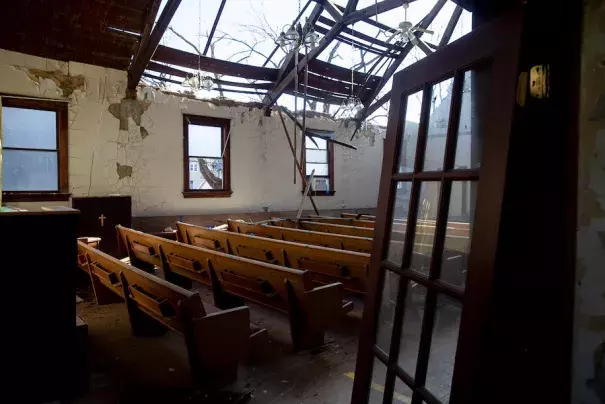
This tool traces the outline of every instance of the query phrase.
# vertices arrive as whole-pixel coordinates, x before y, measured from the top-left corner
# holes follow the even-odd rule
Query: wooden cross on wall
[[[106,218],[104,215],[105,214],[100,214],[102,215],[98,218],[101,222],[101,226],[103,227],[104,226],[104,222]]]

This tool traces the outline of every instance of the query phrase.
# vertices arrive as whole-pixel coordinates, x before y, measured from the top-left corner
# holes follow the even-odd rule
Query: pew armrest
[[[194,344],[199,368],[205,375],[228,379],[237,371],[237,364],[246,356],[250,331],[250,316],[248,307],[244,306],[216,312],[194,320]]]
[[[338,282],[317,287],[310,291],[306,291],[306,302],[305,306],[308,312],[308,321],[323,329],[339,321],[346,312],[343,310],[342,289],[342,284]]]

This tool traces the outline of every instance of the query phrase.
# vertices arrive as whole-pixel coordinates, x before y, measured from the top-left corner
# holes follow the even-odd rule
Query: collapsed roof
[[[271,108],[277,101],[291,103],[286,97],[306,94],[306,106],[322,104],[324,112],[330,112],[330,105],[339,106],[354,94],[364,105],[356,118],[363,121],[389,100],[390,80],[395,72],[467,33],[471,28],[470,11],[489,15],[495,2],[432,0],[302,0],[268,0],[248,3],[230,0],[101,0],[88,1],[50,0],[31,0],[13,3],[0,19],[0,48],[61,60],[71,60],[129,71],[128,88],[134,91],[140,82],[183,88],[183,82],[201,72],[212,76],[211,95],[252,98]],[[279,32],[299,23],[303,36],[312,29],[320,36],[316,46],[289,49],[279,45]],[[421,29],[410,31],[419,41],[403,37],[396,23],[404,21],[403,4],[409,4],[410,25]],[[424,30],[435,31],[432,35],[425,34]]]

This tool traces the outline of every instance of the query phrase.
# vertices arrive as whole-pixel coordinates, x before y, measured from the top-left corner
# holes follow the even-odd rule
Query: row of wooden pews
[[[228,230],[235,233],[248,234],[268,238],[305,244],[309,244],[337,249],[361,252],[371,254],[372,246],[372,238],[368,237],[350,236],[337,233],[327,233],[308,230],[303,230],[290,227],[273,225],[272,222],[266,223],[248,223],[237,221],[228,220]]]
[[[221,311],[202,302],[198,293],[184,289],[106,254],[97,249],[98,240],[78,239],[78,266],[89,274],[97,301],[99,305],[125,301],[132,330],[135,336],[160,336],[171,330],[183,336],[186,345],[191,372],[194,379],[204,384],[215,385],[222,385],[235,381],[239,362],[246,359],[254,349],[266,340],[266,330],[250,326],[249,308],[243,306]]]
[[[293,346],[295,350],[318,347],[323,344],[326,329],[341,319],[353,306],[351,302],[343,302],[342,293],[342,284],[337,282],[315,287],[311,272],[282,266],[220,252],[214,242],[211,249],[177,242],[119,226],[117,226],[118,236],[125,246],[133,266],[151,271],[156,267],[162,268],[168,281],[190,287],[192,280],[205,284],[212,289],[215,304],[221,309],[243,305],[246,300],[255,302],[286,314],[289,320]]]
[[[309,271],[314,282],[322,284],[341,282],[344,288],[350,291],[363,294],[366,290],[368,281],[370,258],[369,254],[308,244],[261,237],[254,235],[210,229],[180,222],[176,222],[178,239],[188,244],[210,249],[241,257],[248,258],[285,267]]]

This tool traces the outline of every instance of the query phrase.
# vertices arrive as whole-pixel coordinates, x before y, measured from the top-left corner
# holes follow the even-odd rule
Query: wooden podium
[[[126,227],[131,227],[132,218],[131,207],[132,205],[130,196],[109,196],[105,197],[76,197],[72,198],[72,207],[81,211],[78,229],[78,237],[101,237],[100,249],[105,252],[117,258],[123,258],[127,253],[119,251],[115,226],[119,224]]]

